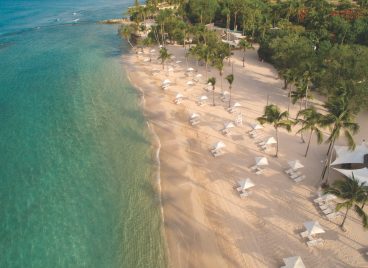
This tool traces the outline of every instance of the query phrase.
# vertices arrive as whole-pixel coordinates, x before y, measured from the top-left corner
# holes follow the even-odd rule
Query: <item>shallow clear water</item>
[[[127,46],[116,36],[117,26],[95,24],[96,20],[120,16],[130,1],[97,1],[87,0],[77,1],[9,1],[0,0],[0,201],[0,267],[162,267],[166,266],[158,195],[152,165],[153,160],[149,134],[144,118],[138,105],[138,94],[130,85],[122,69],[121,54],[127,51]]]

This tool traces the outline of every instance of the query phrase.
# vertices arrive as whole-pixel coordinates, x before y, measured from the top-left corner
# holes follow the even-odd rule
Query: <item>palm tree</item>
[[[148,47],[150,47],[153,43],[153,42],[152,38],[148,37],[144,38],[142,41],[142,45]],[[151,61],[151,53],[148,54],[150,55],[149,57],[150,59],[150,63]]]
[[[213,106],[215,106],[214,94],[215,90],[216,78],[214,77],[212,77],[208,79],[207,83],[211,83],[212,87],[213,102]]]
[[[231,106],[231,98],[232,88],[232,84],[234,80],[234,75],[232,74],[230,74],[224,78],[228,81],[229,85],[229,109]]]
[[[355,211],[362,220],[363,227],[368,229],[368,216],[358,204],[363,202],[365,197],[365,186],[366,188],[365,182],[361,183],[356,179],[352,173],[352,178],[348,178],[345,180],[339,180],[334,182],[332,186],[328,187],[325,191],[325,193],[329,193],[335,195],[340,198],[345,200],[344,202],[338,203],[336,207],[336,212],[343,208],[346,208],[346,213],[340,226],[344,231],[344,226],[349,210],[354,207]]]
[[[276,153],[275,155],[277,158],[278,154],[279,143],[278,134],[278,130],[279,128],[283,128],[287,130],[289,133],[291,130],[291,126],[293,125],[293,121],[288,119],[288,113],[287,111],[281,112],[278,106],[277,106],[273,104],[265,106],[264,115],[261,117],[257,118],[257,119],[262,125],[266,123],[271,124],[275,128],[276,134],[276,142],[277,140],[276,149]]]
[[[328,169],[331,161],[332,155],[332,150],[334,146],[335,142],[339,137],[341,132],[343,131],[349,147],[350,149],[354,150],[356,145],[352,136],[359,131],[359,125],[355,121],[355,115],[352,110],[349,106],[349,99],[343,93],[338,96],[330,98],[324,105],[328,112],[322,119],[321,124],[323,126],[331,126],[331,133],[326,142],[329,142],[329,146],[327,154],[327,159],[325,167],[322,173],[322,180],[323,180]],[[327,175],[326,184],[328,181],[328,177]]]
[[[243,50],[243,58],[242,56],[243,67],[245,67],[245,59],[246,49],[254,49],[252,45],[252,44],[247,41],[243,39],[242,38],[239,42],[238,46]]]
[[[135,31],[135,29],[133,25],[121,25],[118,30],[118,32],[119,36],[124,38],[129,44],[133,49],[134,47],[130,40],[132,35]]]
[[[221,89],[222,91],[223,89],[223,70],[224,66],[223,59],[219,58],[217,58],[214,60],[214,64],[213,64],[216,69],[218,69],[220,77],[221,81],[220,79],[221,85],[220,83]]]
[[[159,55],[158,59],[161,59],[161,61],[163,69],[164,71],[165,61],[168,60],[171,56],[171,55],[165,47],[162,47],[159,52],[160,55]]]
[[[296,133],[300,133],[306,130],[310,130],[310,134],[309,136],[308,143],[305,154],[305,157],[307,157],[308,152],[310,145],[312,134],[315,133],[317,140],[318,144],[321,144],[323,140],[323,136],[322,132],[319,128],[321,125],[321,121],[323,116],[321,113],[317,112],[316,108],[313,106],[308,109],[303,110],[299,111],[298,115],[297,116],[297,123],[301,123],[302,125],[301,129]],[[303,119],[300,119],[299,116],[303,116]]]

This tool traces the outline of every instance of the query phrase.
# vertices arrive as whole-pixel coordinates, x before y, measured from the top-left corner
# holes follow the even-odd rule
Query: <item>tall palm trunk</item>
[[[306,88],[305,99],[305,109],[307,109],[308,101],[308,88],[309,88],[307,84]]]
[[[246,51],[244,47],[243,54],[243,60],[242,58],[243,63],[243,67],[245,67],[245,55]]]
[[[223,91],[223,75],[222,70],[220,70],[220,74],[221,82],[220,80],[221,84],[221,91]]]
[[[350,207],[347,207],[346,212],[344,216],[344,218],[340,226],[343,230],[344,226],[348,213],[350,209]]]
[[[237,31],[237,13],[239,12],[235,12],[234,15],[234,32]]]
[[[288,118],[289,120],[290,110],[290,106],[292,99],[291,97],[292,85],[290,84],[288,96],[289,98],[288,107],[288,111],[287,109],[288,113]]]
[[[310,132],[310,134],[307,147],[305,154],[305,157],[307,157],[308,152],[310,145],[312,135],[313,131],[312,129]]]
[[[213,94],[213,106],[215,106],[215,102],[214,95],[215,89],[214,85],[212,90]]]
[[[230,84],[229,89],[229,109],[231,106],[231,95],[232,91],[232,87]]]
[[[278,136],[278,129],[279,128],[275,127],[276,133],[276,143],[277,141],[276,146],[276,152],[275,157],[278,157],[279,141]]]

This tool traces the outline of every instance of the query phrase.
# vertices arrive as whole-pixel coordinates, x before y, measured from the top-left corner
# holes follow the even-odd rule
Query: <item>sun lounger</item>
[[[190,125],[194,126],[200,123],[200,120],[194,120],[189,122],[192,124]]]
[[[289,175],[291,179],[295,179],[303,174],[300,173],[302,172],[294,172],[296,173],[293,172],[289,174]]]
[[[307,242],[308,247],[318,246],[323,244],[324,240],[321,238],[317,238],[319,239],[312,240]]]
[[[222,134],[225,135],[230,135],[231,133],[231,131],[230,130],[225,128],[225,129],[222,130]]]
[[[175,99],[174,102],[176,104],[181,104],[182,103],[182,99],[181,98],[179,99]]]
[[[327,208],[327,209],[321,211],[325,214],[326,215],[330,214],[334,212],[331,208]]]
[[[289,175],[289,174],[294,172],[295,171],[291,168],[286,170],[285,169],[285,173]]]
[[[214,157],[220,156],[224,154],[224,152],[220,150],[212,150],[211,152]]]
[[[256,165],[253,166],[249,168],[254,171],[255,170],[257,170],[258,166]]]
[[[340,216],[341,216],[341,213],[339,212],[333,212],[331,213],[326,215],[327,219],[331,220],[335,219]]]
[[[303,181],[306,177],[307,176],[303,175],[301,176],[300,176],[295,179],[294,178],[294,182],[299,182]]]
[[[314,202],[319,204],[324,203],[326,202],[320,197],[315,199],[314,198]]]
[[[305,232],[301,232],[300,235],[303,239],[304,238],[308,237],[308,231],[303,231]]]
[[[256,175],[260,175],[263,174],[263,169],[258,169],[255,173]]]

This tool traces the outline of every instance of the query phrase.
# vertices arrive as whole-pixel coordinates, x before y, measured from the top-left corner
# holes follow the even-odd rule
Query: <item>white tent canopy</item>
[[[213,146],[214,149],[217,150],[227,147],[226,146],[222,141],[220,141],[215,144]]]
[[[258,123],[254,123],[252,124],[251,125],[252,129],[254,130],[258,130],[263,128],[264,127],[260,124]]]
[[[285,264],[286,265],[281,268],[305,268],[305,266],[300,256],[292,256],[294,257],[283,258],[283,260]]]
[[[350,151],[348,146],[334,146],[334,148],[336,152],[336,158],[331,164],[331,165],[335,165],[349,163],[364,163],[364,155],[368,154],[368,145],[363,142],[361,145],[356,146],[355,150],[354,151]]]
[[[305,166],[301,164],[299,160],[294,160],[292,161],[288,161],[288,165],[294,170],[296,170],[304,167]]]
[[[255,157],[255,161],[257,166],[263,166],[268,165],[268,161],[266,157]]]
[[[225,129],[234,128],[235,126],[233,122],[229,122],[224,124],[225,128]]]
[[[324,229],[321,226],[318,221],[308,221],[303,223],[308,233],[308,236],[316,234],[325,233]]]
[[[360,181],[360,182],[364,182],[368,183],[368,168],[365,167],[365,168],[351,170],[345,169],[341,169],[333,168],[337,171],[350,178],[352,178],[354,173],[354,178]]]
[[[242,190],[245,190],[255,186],[255,185],[251,179],[248,178],[238,181],[238,183]]]
[[[199,116],[200,115],[196,113],[192,113],[190,117],[190,119],[198,118]]]
[[[178,93],[175,98],[178,99],[185,97],[180,93]]]
[[[268,138],[265,142],[265,145],[276,144],[277,142],[274,137],[272,137]]]

